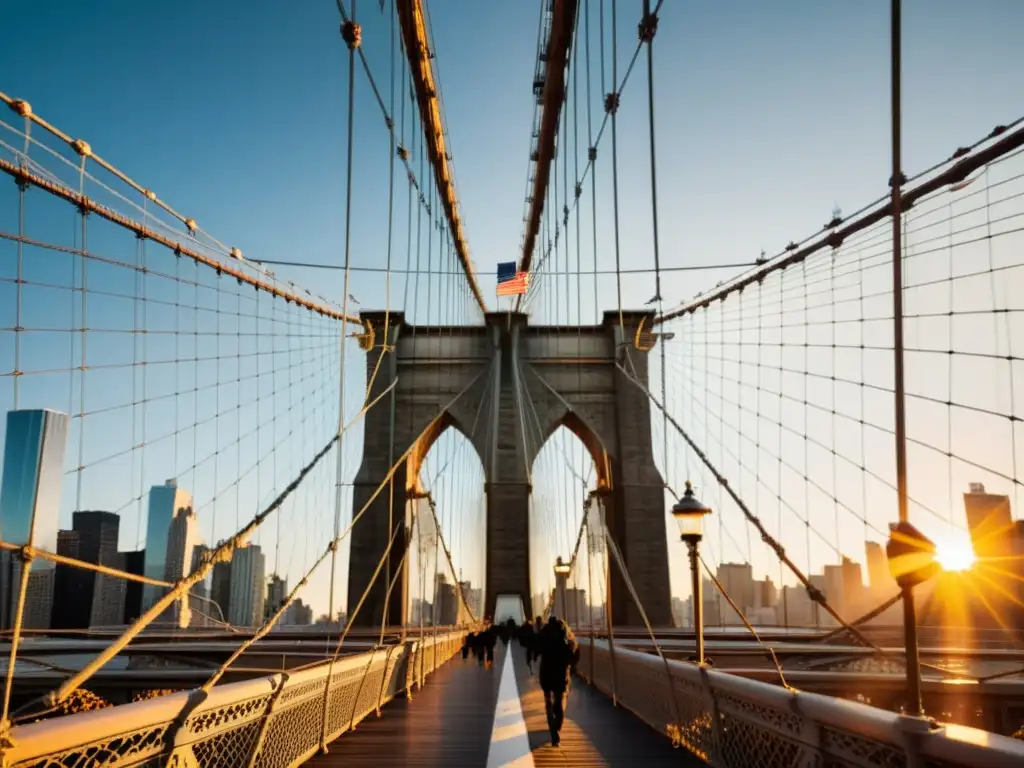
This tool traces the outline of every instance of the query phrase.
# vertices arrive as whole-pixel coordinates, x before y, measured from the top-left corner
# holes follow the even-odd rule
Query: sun
[[[962,571],[969,570],[974,564],[976,560],[971,542],[965,532],[963,535],[953,535],[936,542],[936,559],[945,571]]]

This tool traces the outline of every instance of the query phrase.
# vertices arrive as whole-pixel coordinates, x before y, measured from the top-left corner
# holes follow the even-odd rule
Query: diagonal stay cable
[[[280,616],[296,597],[301,588],[318,566],[322,564],[352,530],[392,478],[396,471],[415,448],[420,438],[435,426],[443,416],[476,382],[487,371],[482,371],[468,383],[466,387],[454,396],[424,428],[410,446],[392,465],[373,493],[342,533],[331,541],[320,556],[307,571],[300,582],[291,592],[283,603],[279,610]],[[222,666],[207,685],[212,686],[233,662],[247,649],[271,629],[279,615],[239,646],[229,659]],[[373,402],[378,402],[398,383],[396,378],[389,387],[379,394]],[[349,627],[339,639],[339,643],[332,658],[336,658]],[[328,448],[336,442],[338,436],[333,436],[327,447]],[[390,542],[383,557],[391,551]],[[390,541],[394,542],[394,533]],[[396,534],[399,529],[395,528]]]
[[[476,623],[477,619],[475,613],[469,605],[462,591],[461,584],[456,570],[436,512],[436,505],[431,495],[428,499],[428,507],[430,508],[438,538],[445,556],[455,584],[457,593],[460,601],[466,609],[473,623]]]
[[[204,578],[216,563],[230,561],[235,548],[241,545],[259,526],[268,516],[278,509],[329,452],[338,440],[338,435],[333,435],[326,444],[273,501],[232,537],[225,540],[207,554],[196,568],[188,575],[177,581],[174,587],[159,599],[112,643],[95,658],[56,690],[44,695],[41,700],[49,707],[65,699],[122,650],[137,635],[176,601]],[[397,379],[356,415],[346,428],[350,428],[387,394],[397,383]],[[351,529],[351,524],[346,530],[346,535]]]
[[[742,610],[735,602],[704,559],[698,555],[702,566],[716,588],[725,599],[733,611],[739,616],[745,627],[753,636],[758,644],[765,648],[772,659],[779,676],[781,684],[786,690],[794,690],[786,681],[781,664],[774,649],[763,641]]]
[[[667,415],[669,421],[698,457],[705,465],[720,485],[733,500],[747,519],[760,533],[763,541],[773,550],[780,561],[787,566],[805,588],[811,600],[821,606],[836,622],[850,633],[854,639],[883,657],[897,658],[899,654],[893,654],[877,645],[858,629],[841,617],[838,613],[828,602],[823,593],[814,586],[803,572],[789,557],[782,546],[768,531],[739,495],[677,421],[649,391],[643,384],[631,376],[617,361],[616,366],[626,376],[629,381],[646,394],[652,403]],[[936,666],[923,664],[922,666],[956,678],[967,679],[974,679],[974,677]]]

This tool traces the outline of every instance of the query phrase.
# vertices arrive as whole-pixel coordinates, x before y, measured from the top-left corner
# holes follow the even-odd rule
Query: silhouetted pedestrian
[[[547,716],[552,745],[557,747],[560,742],[560,733],[564,720],[564,712],[569,686],[571,672],[579,660],[579,647],[572,632],[566,624],[555,616],[551,616],[548,622],[537,635],[535,648],[540,658],[539,683],[544,693]]]
[[[483,656],[487,665],[493,664],[494,658],[494,649],[498,639],[498,628],[491,623],[489,623],[485,630],[481,634],[481,643]]]
[[[501,625],[501,637],[503,644],[507,647],[510,641],[515,637],[516,631],[516,627],[515,620],[510,617]]]
[[[532,622],[526,621],[519,630],[519,640],[525,651],[526,661],[531,674],[533,673],[532,663],[534,656],[534,650],[536,642],[536,634]]]

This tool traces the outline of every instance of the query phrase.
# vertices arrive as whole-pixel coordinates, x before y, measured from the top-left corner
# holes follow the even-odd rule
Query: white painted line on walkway
[[[506,648],[496,707],[487,764],[487,768],[532,768],[534,764],[513,665],[513,650],[511,645]]]

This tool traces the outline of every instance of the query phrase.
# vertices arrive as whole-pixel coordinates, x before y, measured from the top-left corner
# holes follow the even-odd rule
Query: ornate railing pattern
[[[15,727],[2,763],[5,768],[97,768],[101,766],[170,766],[174,768],[205,768],[209,766],[242,766],[264,768],[286,768],[301,764],[319,750],[400,693],[422,686],[426,677],[460,650],[465,632],[450,632],[341,658],[332,665],[328,661],[303,670],[214,687],[204,699],[197,691],[175,693],[159,698]],[[328,714],[324,728],[325,694]]]
[[[854,702],[811,693],[795,691],[674,660],[664,661],[656,655],[615,647],[614,664],[606,641],[581,638],[581,659],[577,671],[599,689],[678,745],[718,768],[801,768],[808,766],[827,768],[1000,768],[1024,765],[1024,742],[963,726],[945,724],[934,728],[931,723]]]

